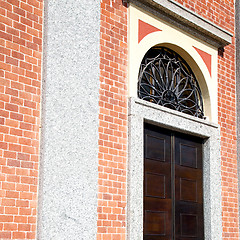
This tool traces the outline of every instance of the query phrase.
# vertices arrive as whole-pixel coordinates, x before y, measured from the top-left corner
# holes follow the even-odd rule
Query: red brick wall
[[[223,220],[223,240],[230,240],[239,239],[238,199],[238,180],[237,176],[236,129],[236,115],[235,66],[235,47],[234,36],[233,38],[233,44],[226,47],[223,56],[219,55],[218,64],[218,111],[219,117],[218,117],[221,133],[221,148],[222,180],[222,198]],[[234,0],[209,0],[175,0],[193,11],[210,20],[219,26],[229,31],[234,34]]]
[[[223,239],[228,240],[239,239],[238,198],[238,187],[237,164],[237,157],[236,126],[236,110],[235,71],[234,56],[235,48],[233,44],[225,48],[225,52],[223,57],[219,57],[219,62],[218,66],[219,72],[218,80],[219,88],[218,97],[219,105],[218,103],[219,115],[219,122],[221,129],[221,152],[222,160],[221,158],[222,170],[222,199],[223,221]]]
[[[0,238],[15,239],[32,239],[36,237],[36,218],[39,148],[40,104],[42,33],[42,20],[43,0],[0,0],[0,7],[0,161]],[[101,0],[100,87],[99,144],[98,239],[126,239],[126,172],[127,150],[127,20],[127,8],[122,5],[122,0]],[[218,76],[219,90],[218,96],[219,106],[219,123],[221,128],[222,164],[223,240],[238,239],[237,165],[236,156],[236,115],[234,45],[226,46],[223,57],[219,55],[219,72]],[[224,28],[232,32],[234,31],[234,1],[210,0],[175,0]]]
[[[0,239],[34,239],[36,232],[36,218],[37,196],[38,174],[39,148],[40,101],[41,73],[42,29],[42,18],[43,0],[1,0],[0,3],[0,173]]]
[[[195,12],[218,25],[228,30],[233,31],[234,23],[234,0],[174,0],[177,2],[183,5],[194,12]]]
[[[107,240],[111,239],[118,240],[124,240],[126,233],[126,172],[127,150],[127,84],[126,80],[127,72],[127,9],[122,4],[122,0],[101,0],[101,28],[100,51],[100,92],[99,141],[99,171],[98,214],[98,231],[97,240]]]

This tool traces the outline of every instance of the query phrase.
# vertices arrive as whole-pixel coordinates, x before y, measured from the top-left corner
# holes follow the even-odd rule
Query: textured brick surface
[[[0,173],[0,239],[34,239],[36,232],[36,218],[37,196],[38,172],[39,150],[40,99],[41,73],[42,29],[42,11],[43,5],[42,0],[1,0],[0,3]]]
[[[237,153],[236,130],[236,106],[235,75],[234,54],[235,50],[234,45],[232,45],[225,48],[224,56],[219,58],[219,77],[218,81],[219,87],[218,97],[219,123],[221,127],[221,152],[222,160],[221,158],[222,168],[222,193],[223,223],[223,239],[228,240],[239,239],[238,202],[238,187],[237,164]]]
[[[122,0],[101,0],[101,28],[100,51],[100,104],[99,129],[99,175],[98,220],[98,234],[97,239],[117,239],[121,240],[125,239],[126,231],[126,172],[127,148],[127,84],[126,80],[127,72],[127,10],[122,4]]]
[[[0,239],[36,239],[36,218],[39,148],[40,104],[42,33],[42,18],[43,0],[0,0],[0,173]],[[123,6],[121,0],[101,0],[100,78],[99,153],[98,214],[98,239],[126,239],[126,189],[127,135],[127,84],[126,80],[127,72],[127,8]],[[234,41],[233,44],[226,47],[223,55],[219,54],[218,67],[218,104],[219,122],[221,129],[222,195],[223,219],[223,240],[231,240],[239,239],[237,176],[236,129],[235,52]],[[234,0],[175,0],[181,4],[234,34]]]

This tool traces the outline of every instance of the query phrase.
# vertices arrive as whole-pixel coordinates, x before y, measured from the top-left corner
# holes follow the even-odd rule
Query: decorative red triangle
[[[151,33],[159,31],[163,31],[159,29],[139,19],[138,22],[138,43],[146,36]]]
[[[210,74],[211,77],[211,68],[212,62],[211,64],[212,60],[212,56],[210,54],[203,51],[193,46],[195,50],[196,50],[203,60],[208,69],[208,70]]]

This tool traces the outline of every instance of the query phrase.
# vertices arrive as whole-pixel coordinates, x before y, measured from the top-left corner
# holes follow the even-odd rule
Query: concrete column
[[[39,197],[38,214],[38,239],[51,240],[78,239],[96,239],[97,225],[97,190],[98,168],[98,135],[99,75],[100,7],[100,0],[45,0],[43,64],[42,109],[42,122],[41,147]]]

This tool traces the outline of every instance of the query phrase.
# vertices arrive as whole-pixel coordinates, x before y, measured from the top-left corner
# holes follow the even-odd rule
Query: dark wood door
[[[203,197],[202,174],[202,139],[189,136],[168,131],[151,125],[145,124],[144,137],[144,240],[189,240],[187,239],[197,240],[204,239],[203,222]]]

